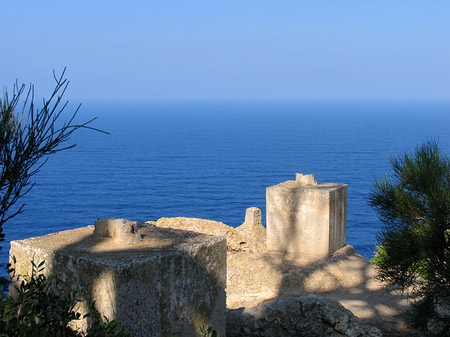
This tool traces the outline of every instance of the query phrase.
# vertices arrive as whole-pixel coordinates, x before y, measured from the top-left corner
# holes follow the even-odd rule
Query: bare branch
[[[67,107],[69,102],[61,102],[70,82],[64,78],[66,67],[59,77],[53,70],[53,77],[56,83],[49,99],[43,99],[43,105],[41,109],[36,109],[34,102],[34,87],[31,83],[25,97],[21,108],[17,113],[17,107],[21,97],[25,91],[25,85],[19,86],[17,81],[13,87],[13,94],[9,100],[7,89],[4,89],[1,102],[0,127],[0,166],[1,170],[0,183],[0,241],[3,241],[2,225],[24,211],[25,204],[20,205],[18,209],[10,211],[17,202],[33,188],[34,184],[30,178],[37,174],[47,161],[50,154],[69,149],[77,145],[68,143],[72,133],[81,128],[109,134],[90,125],[96,118],[80,124],[74,122],[80,108],[81,104],[69,116],[68,121],[63,121],[63,113]]]

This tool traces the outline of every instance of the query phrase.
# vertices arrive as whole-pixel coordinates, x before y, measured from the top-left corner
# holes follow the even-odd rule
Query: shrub
[[[132,335],[124,332],[122,325],[114,321],[106,322],[92,304],[90,309],[91,321],[90,327],[84,334],[71,328],[70,324],[82,318],[80,314],[74,311],[77,302],[75,294],[63,295],[43,274],[43,262],[36,264],[32,261],[32,274],[28,276],[14,275],[13,277],[21,280],[14,296],[7,296],[2,292],[0,299],[0,336],[50,336],[80,336],[105,337],[109,336],[124,337]],[[10,268],[9,273],[14,274],[14,270]]]
[[[374,181],[374,188],[369,196],[369,203],[375,209],[385,226],[378,237],[378,250],[372,262],[377,265],[380,279],[401,290],[414,289],[420,300],[413,305],[412,322],[415,327],[431,330],[436,333],[446,335],[450,328],[450,317],[446,317],[445,311],[450,309],[450,162],[447,156],[441,153],[436,141],[428,141],[416,148],[414,153],[406,153],[400,156],[391,158],[392,177]]]

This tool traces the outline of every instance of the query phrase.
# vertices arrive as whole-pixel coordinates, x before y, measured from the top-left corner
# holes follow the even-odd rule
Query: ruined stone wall
[[[118,220],[98,220],[96,231],[92,226],[29,239],[11,242],[10,255],[16,257],[17,262],[15,266],[17,273],[25,275],[31,272],[30,261],[45,261],[45,273],[52,280],[56,279],[62,282],[64,292],[76,292],[81,300],[79,309],[86,311],[90,303],[94,301],[97,309],[104,316],[121,322],[127,330],[138,336],[162,336],[178,334],[182,336],[199,336],[201,326],[214,328],[220,336],[225,336],[226,284],[226,242],[224,238],[184,231],[160,228],[147,224]],[[86,328],[87,322],[82,322],[80,328]]]

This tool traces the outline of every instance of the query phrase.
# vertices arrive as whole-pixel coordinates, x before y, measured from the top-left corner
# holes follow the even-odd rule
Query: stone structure
[[[341,301],[344,306],[366,322],[382,326],[388,331],[396,331],[399,315],[408,303],[406,297],[399,294],[392,294],[384,290],[384,285],[376,279],[376,271],[369,261],[355,251],[353,247],[347,245],[333,253],[329,258],[316,261],[303,261],[283,255],[253,249],[242,235],[245,227],[249,230],[256,225],[256,233],[260,232],[258,220],[258,209],[251,208],[246,211],[246,220],[243,225],[233,228],[222,223],[204,219],[186,218],[164,218],[152,223],[162,227],[201,232],[226,237],[228,242],[227,263],[227,336],[236,336],[237,331],[248,328],[247,322],[259,324],[252,319],[248,321],[234,318],[250,311],[259,304],[278,298],[295,298],[312,293],[319,294],[328,299]],[[314,306],[314,314],[310,315],[303,313],[287,313],[288,316],[302,319],[302,324],[313,327],[318,331],[332,328],[332,321],[324,321],[323,318],[330,314],[328,301],[324,301],[317,297],[317,302]],[[341,334],[334,331],[338,336],[352,336],[351,331],[358,331],[358,326],[362,327],[374,336],[379,336],[378,330],[370,328],[357,319],[350,316],[346,332]],[[264,247],[264,237],[253,234],[248,235]],[[347,314],[339,309],[336,313],[340,321],[344,320]],[[263,335],[262,328],[250,331]],[[278,311],[278,319],[283,315]]]
[[[30,261],[45,261],[45,274],[51,279],[62,281],[65,292],[78,292],[81,300],[81,313],[88,311],[88,303],[94,301],[101,314],[124,324],[125,329],[137,336],[199,336],[200,326],[215,328],[219,336],[380,336],[379,330],[364,324],[350,312],[332,300],[334,294],[360,318],[371,319],[374,314],[398,315],[399,306],[386,307],[390,294],[382,292],[382,285],[375,279],[376,273],[372,265],[351,247],[345,245],[347,184],[319,184],[313,175],[297,175],[296,181],[289,181],[267,188],[267,230],[262,226],[261,211],[256,207],[247,208],[244,224],[236,228],[211,220],[188,218],[163,218],[143,223],[121,219],[101,219],[91,226],[30,239],[11,242],[10,256],[15,256],[17,260],[15,267],[18,274],[28,275],[31,268]],[[444,318],[448,318],[448,308],[438,304]],[[304,296],[311,292],[320,293],[328,299],[316,295]]]
[[[269,251],[311,259],[321,259],[327,257],[346,244],[346,219],[347,197],[347,184],[317,183],[313,175],[307,175],[297,174],[296,181],[288,181],[267,188],[266,192],[267,232],[267,246]]]
[[[77,292],[82,301],[79,308],[82,313],[87,310],[89,302],[95,301],[95,306],[103,316],[122,322],[126,330],[137,336],[162,336],[178,334],[182,336],[200,336],[200,326],[212,326],[221,337],[225,337],[226,285],[226,242],[224,238],[192,232],[161,228],[148,224],[118,219],[105,219],[96,222],[95,229],[91,226],[24,240],[11,242],[10,256],[15,256],[16,260],[15,269],[18,274],[28,275],[31,268],[30,261],[45,261],[45,273],[50,279],[62,281],[63,291]]]

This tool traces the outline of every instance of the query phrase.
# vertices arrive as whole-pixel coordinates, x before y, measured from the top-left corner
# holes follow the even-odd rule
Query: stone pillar
[[[251,207],[246,209],[245,222],[247,224],[252,227],[255,227],[259,228],[262,224],[262,220],[261,211],[259,208],[255,207]]]
[[[96,221],[95,228],[91,226],[18,241],[11,241],[10,257],[15,256],[17,262],[14,266],[17,274],[26,275],[31,273],[31,261],[39,262],[45,261],[44,272],[49,279],[61,281],[62,292],[76,294],[80,300],[78,308],[82,315],[88,310],[89,304],[95,301],[96,309],[105,317],[121,322],[127,330],[135,336],[201,336],[200,327],[213,327],[220,337],[225,337],[226,311],[226,238],[172,229],[160,228],[152,225],[121,219],[105,219]],[[85,331],[87,322],[83,321],[77,328]]]
[[[346,244],[347,184],[317,183],[313,175],[307,175],[297,174],[295,181],[287,181],[267,188],[266,192],[267,232],[267,247],[269,251],[282,253],[308,259],[319,259],[327,257]]]
[[[265,252],[267,248],[266,243],[266,230],[262,223],[261,209],[255,207],[251,207],[246,209],[245,221],[241,226],[237,227],[234,231],[240,239],[246,241],[241,243],[243,250],[247,250],[255,252]]]

